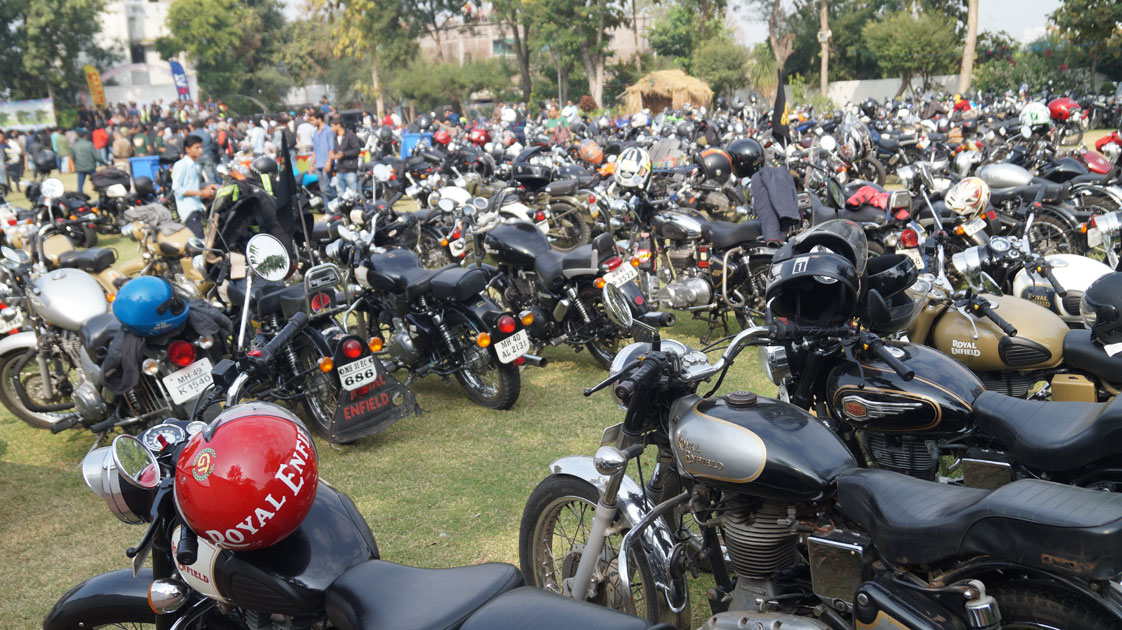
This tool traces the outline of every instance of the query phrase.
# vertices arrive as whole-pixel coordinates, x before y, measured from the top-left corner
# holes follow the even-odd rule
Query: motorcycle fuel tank
[[[37,314],[49,323],[71,331],[78,331],[86,321],[109,311],[109,304],[100,285],[92,276],[80,269],[64,268],[49,272],[34,280],[33,285],[39,289],[39,295],[30,294],[30,304]]]
[[[486,234],[484,244],[487,249],[500,263],[533,268],[537,257],[543,253],[551,250],[547,239],[536,226],[528,222],[501,223]]]
[[[1080,304],[1084,291],[1097,279],[1112,272],[1111,268],[1102,262],[1083,256],[1071,254],[1055,254],[1044,257],[1052,266],[1053,274],[1066,292],[1066,297],[1060,298],[1048,280],[1025,268],[1020,269],[1014,278],[1012,295],[1030,300],[1060,315],[1066,323],[1081,326]]]
[[[1014,164],[1004,163],[986,164],[978,170],[976,174],[992,188],[1009,188],[1030,185],[1034,179],[1032,173],[1023,167]]]
[[[681,398],[675,402],[671,411],[671,446],[681,472],[703,482],[739,493],[782,501],[816,501],[826,496],[834,479],[843,471],[857,466],[856,460],[835,433],[810,414],[788,403],[745,392],[735,392],[726,396],[707,398],[692,395]]]
[[[874,356],[862,356],[860,365],[848,360],[839,362],[828,374],[826,385],[831,416],[862,430],[877,432],[898,432],[921,433],[925,436],[952,436],[972,429],[972,402],[985,389],[977,377],[962,365],[940,352],[925,346],[908,343],[888,344],[889,352],[917,374],[912,381],[904,381],[894,370]]]
[[[694,218],[678,212],[658,212],[652,216],[651,223],[655,233],[662,237],[673,240],[693,240],[701,237],[701,222]]]
[[[974,371],[1006,370],[1011,369],[1022,370],[1054,367],[1063,360],[1063,340],[1069,329],[1060,317],[1048,309],[1025,299],[1009,296],[985,295],[996,313],[1017,329],[1016,337],[1009,337],[988,319],[965,315],[953,309],[947,309],[935,325],[930,342],[934,347]]]

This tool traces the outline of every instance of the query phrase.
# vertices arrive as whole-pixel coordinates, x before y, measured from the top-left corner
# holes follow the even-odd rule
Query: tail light
[[[455,228],[457,229],[454,229],[451,236],[452,240],[457,240],[461,238],[462,236],[462,232],[459,228]]]
[[[505,334],[513,333],[516,327],[516,321],[511,315],[504,315],[499,318],[497,323],[500,331]]]
[[[546,215],[544,211],[540,210],[535,213],[534,220],[538,222],[544,221],[546,219]]]
[[[900,237],[900,242],[903,247],[908,248],[914,248],[918,247],[919,243],[918,233],[913,229],[909,228],[902,231]]]
[[[193,345],[181,340],[176,340],[170,344],[167,351],[168,359],[170,362],[178,367],[186,367],[194,363],[196,356],[196,351]]]
[[[601,265],[609,271],[615,270],[617,268],[621,265],[623,261],[621,257],[617,256],[612,256],[604,261]]]
[[[347,358],[354,359],[359,357],[362,353],[362,344],[356,339],[351,339],[345,340],[342,347],[343,353]]]
[[[897,220],[901,221],[905,221],[909,219],[911,215],[909,211],[905,209],[901,209],[894,215]]]
[[[591,205],[595,205],[597,202],[597,198],[594,194],[590,194],[588,197],[588,204]]]

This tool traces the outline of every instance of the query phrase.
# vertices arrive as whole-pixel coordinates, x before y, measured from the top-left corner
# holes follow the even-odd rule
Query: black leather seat
[[[704,222],[701,229],[702,237],[710,242],[716,250],[721,250],[729,249],[736,246],[757,241],[762,238],[762,227],[759,220],[751,219],[740,223],[720,221],[712,221]]]
[[[927,135],[929,139],[935,142],[943,142],[947,140],[949,134],[938,132],[931,132]]]
[[[453,266],[440,271],[431,279],[430,286],[433,297],[439,300],[449,300],[459,302],[466,302],[475,298],[485,289],[488,279],[488,274],[480,268],[468,269]]]
[[[564,284],[565,279],[583,275],[594,275],[600,272],[597,250],[590,244],[581,246],[569,252],[565,253],[549,250],[540,254],[535,260],[535,270],[542,282],[553,291],[559,288]]]
[[[110,267],[116,261],[116,251],[106,248],[95,247],[83,250],[73,250],[62,253],[59,257],[59,267],[74,268],[94,273],[98,273]]]
[[[438,208],[423,208],[415,211],[412,215],[418,223],[424,223],[440,212]]]
[[[328,618],[340,630],[458,630],[467,618],[489,601],[523,584],[521,573],[512,565],[495,563],[447,569],[424,569],[405,566],[379,560],[372,560],[351,568],[336,579],[325,592],[325,605]]]
[[[896,564],[924,564],[960,556],[990,555],[1017,563],[1097,579],[1113,578],[1122,568],[1122,495],[1029,479],[1016,481],[993,491],[930,482],[879,469],[855,469],[838,476],[839,508],[870,534],[879,552]]]
[[[576,194],[579,189],[579,183],[577,179],[567,179],[565,180],[552,182],[545,187],[545,192],[551,196],[570,196]]]
[[[1116,384],[1122,383],[1122,354],[1111,356],[1107,354],[1103,348],[1092,340],[1090,330],[1082,329],[1076,329],[1066,333],[1063,345],[1063,350],[1065,361],[1068,365],[1095,375],[1109,383]]]
[[[839,217],[845,219],[860,223],[874,223],[881,226],[887,222],[887,215],[885,210],[872,205],[865,204],[855,209],[846,208],[845,210],[839,213]]]
[[[581,188],[590,188],[600,181],[597,173],[590,173],[585,175],[578,175],[576,180]]]
[[[1098,460],[1122,453],[1122,397],[1108,403],[1056,402],[1019,399],[994,392],[983,392],[974,402],[973,409],[976,422],[980,429],[997,438],[1018,461],[1029,467],[1046,471],[1064,471],[1073,470]]]
[[[1005,188],[991,188],[991,203],[999,204],[1011,201],[1022,201],[1026,203],[1031,203],[1043,188],[1045,192],[1043,201],[1049,202],[1062,201],[1065,189],[1064,184],[1048,183],[1035,183],[1024,186]]]
[[[105,350],[120,329],[120,323],[112,312],[106,312],[91,318],[83,323],[79,332],[83,345],[91,358],[96,362],[100,364],[105,355]]]
[[[523,587],[509,592],[491,601],[468,619],[461,630],[646,630],[648,626],[645,620],[601,606],[568,598],[535,587]]]
[[[423,268],[414,252],[403,249],[393,249],[383,253],[371,255],[368,260],[369,270],[366,277],[372,288],[402,294],[408,299],[412,300],[429,293],[433,277],[445,269],[458,268],[454,263],[437,270]]]
[[[879,147],[887,151],[895,153],[899,148],[899,143],[895,138],[883,135],[879,137],[878,143]]]
[[[251,305],[258,314],[264,315],[275,314],[290,317],[297,312],[303,311],[305,306],[305,292],[303,284],[287,286],[280,282],[263,282],[259,279],[255,279],[251,299]],[[232,304],[240,306],[245,300],[245,285],[243,281],[229,284],[227,292]]]

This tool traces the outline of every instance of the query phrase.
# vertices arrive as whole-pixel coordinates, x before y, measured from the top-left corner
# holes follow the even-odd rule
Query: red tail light
[[[452,240],[456,240],[461,238],[462,234],[461,230],[457,228],[452,233]]]
[[[919,242],[918,233],[909,227],[908,229],[903,230],[900,236],[900,243],[906,248],[913,248],[918,247]]]
[[[535,215],[534,220],[538,222],[546,220],[546,216],[544,211],[538,210]]]
[[[11,217],[7,219],[8,225],[12,226],[17,225],[18,222],[16,218],[12,217]]]
[[[347,357],[353,359],[358,358],[362,352],[362,345],[357,339],[348,339],[343,344],[343,354]]]
[[[588,203],[591,205],[595,205],[597,202],[597,197],[594,195],[590,194],[588,198]]]
[[[609,271],[614,270],[620,266],[623,262],[621,257],[617,256],[613,256],[607,259],[606,259],[603,265]]]
[[[516,323],[513,317],[509,315],[502,315],[498,321],[498,327],[501,333],[508,334],[513,333],[516,327]]]
[[[193,345],[181,340],[176,340],[169,345],[167,352],[169,361],[177,367],[186,367],[192,364],[196,358],[196,351]]]

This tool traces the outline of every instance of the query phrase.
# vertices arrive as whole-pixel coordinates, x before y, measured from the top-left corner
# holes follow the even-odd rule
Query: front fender
[[[59,599],[44,620],[43,630],[74,630],[108,624],[130,622],[155,623],[155,614],[149,607],[147,601],[148,589],[153,580],[152,570],[142,569],[135,579],[131,569],[124,569],[92,577],[74,587]]]
[[[673,533],[663,520],[659,518],[640,533],[642,542],[637,547],[636,551],[645,554],[649,567],[653,570],[656,585],[669,585],[671,581],[669,570],[669,559],[675,543]],[[629,476],[625,476],[617,493],[616,502],[620,513],[631,526],[635,526],[655,506],[646,500],[639,484]],[[595,467],[591,456],[567,456],[556,460],[550,464],[550,470],[553,474],[570,476],[591,483],[602,495],[609,477],[600,474]],[[679,588],[677,592],[686,592]]]
[[[37,347],[37,338],[35,332],[25,331],[13,335],[7,336],[0,340],[0,356],[2,356],[16,350],[21,350],[25,351]]]

